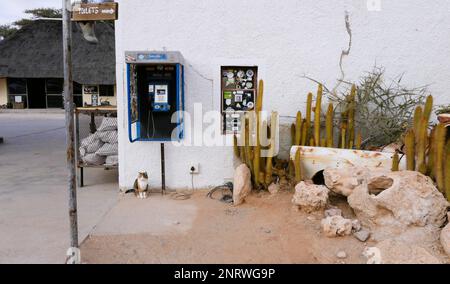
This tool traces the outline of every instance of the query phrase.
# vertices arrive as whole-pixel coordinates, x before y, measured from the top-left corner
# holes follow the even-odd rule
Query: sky
[[[61,8],[62,4],[62,0],[0,0],[0,25],[7,24],[26,17],[27,15],[22,12],[27,9],[46,7],[53,8]],[[91,1],[94,2],[101,2],[99,1]]]
[[[22,18],[25,18],[27,15],[22,12],[27,9],[44,7],[59,8],[62,6],[62,0],[0,0],[0,25],[8,24]]]

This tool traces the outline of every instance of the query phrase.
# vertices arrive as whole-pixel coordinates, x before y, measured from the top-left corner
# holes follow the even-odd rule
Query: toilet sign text
[[[74,5],[73,9],[72,20],[75,21],[91,21],[112,20],[118,20],[118,3],[98,3],[94,4],[90,3],[88,4],[82,3],[80,4]]]

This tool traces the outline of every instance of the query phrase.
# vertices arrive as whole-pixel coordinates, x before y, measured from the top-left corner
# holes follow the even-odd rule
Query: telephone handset
[[[170,107],[168,97],[168,85],[162,84],[150,84],[148,85],[149,89],[148,90],[151,107],[152,112],[166,112],[170,111]]]

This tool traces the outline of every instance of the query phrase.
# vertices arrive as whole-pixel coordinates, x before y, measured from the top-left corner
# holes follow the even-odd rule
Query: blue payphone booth
[[[178,141],[183,139],[184,83],[184,60],[180,52],[174,51],[146,51],[144,52],[134,51],[125,52],[125,57],[127,68],[128,104],[129,138],[130,142],[141,141]]]

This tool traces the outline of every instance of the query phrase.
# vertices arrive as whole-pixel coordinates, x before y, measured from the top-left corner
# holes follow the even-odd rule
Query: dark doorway
[[[29,109],[30,108],[46,108],[46,98],[45,79],[27,79],[28,102]]]

